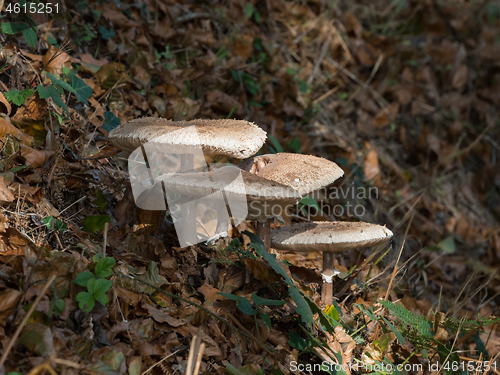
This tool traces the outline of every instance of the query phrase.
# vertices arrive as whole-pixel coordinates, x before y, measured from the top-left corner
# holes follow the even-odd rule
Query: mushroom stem
[[[322,296],[322,300],[326,307],[333,303],[333,277],[334,271],[333,273],[334,259],[334,253],[330,251],[323,251],[323,279]]]
[[[257,234],[259,238],[263,241],[266,251],[269,251],[271,244],[270,227],[271,219],[266,219],[265,223],[257,222]]]
[[[181,212],[181,218],[183,225],[183,237],[185,241],[189,244],[193,244],[197,243],[196,228],[196,221],[195,202],[191,200],[183,205]],[[181,172],[188,172],[194,169],[194,154],[181,154]]]

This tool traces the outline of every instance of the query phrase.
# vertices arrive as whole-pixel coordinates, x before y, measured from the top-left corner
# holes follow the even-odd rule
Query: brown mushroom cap
[[[223,167],[210,172],[184,173],[168,174],[160,176],[156,179],[156,183],[163,182],[167,194],[172,193],[179,194],[185,197],[200,198],[214,193],[221,190],[236,197],[241,196],[241,199],[246,199],[248,207],[248,213],[247,218],[252,220],[263,221],[281,215],[287,205],[294,205],[301,197],[298,191],[290,187],[232,167]],[[240,172],[243,179],[236,179]]]
[[[299,191],[301,195],[306,195],[314,191],[327,186],[339,178],[343,176],[344,172],[337,164],[326,159],[310,155],[306,155],[289,153],[279,153],[259,156],[243,162],[239,165],[242,169],[256,173],[259,176],[286,185],[290,186]]]
[[[306,222],[277,228],[271,231],[271,237],[272,247],[276,249],[301,252],[322,251],[328,251],[337,252],[359,248],[375,246],[386,242],[393,236],[392,232],[384,226],[362,222]]]
[[[179,153],[189,153],[189,149],[201,147],[204,153],[215,155],[225,155],[237,158],[247,158],[255,154],[262,146],[266,139],[266,132],[254,124],[243,120],[233,120],[229,119],[209,120],[200,119],[188,121],[175,121],[159,118],[147,117],[130,121],[112,130],[109,135],[110,142],[118,149],[131,152],[145,143],[151,142],[161,145],[169,146],[168,150],[172,149]]]

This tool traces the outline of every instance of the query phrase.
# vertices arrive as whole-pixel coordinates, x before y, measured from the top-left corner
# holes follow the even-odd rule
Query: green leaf
[[[42,220],[43,224],[50,230],[52,230],[54,226],[54,224],[55,218],[52,216],[48,216]]]
[[[294,285],[292,281],[284,270],[277,261],[276,256],[270,254],[266,251],[262,240],[253,233],[247,231],[242,232],[249,237],[251,241],[251,246],[254,248],[258,255],[262,257],[272,269],[284,278],[289,287],[289,293],[292,300],[297,305],[296,311],[301,316],[303,323],[307,325],[311,330],[314,325],[314,321],[311,309],[301,293],[299,291]]]
[[[254,303],[258,306],[265,305],[272,306],[276,306],[283,305],[287,303],[287,301],[279,300],[273,300],[260,297],[254,293],[252,293],[252,299]]]
[[[271,320],[268,314],[264,312],[259,310],[259,314],[263,320],[269,328],[270,329],[272,329],[272,325]]]
[[[113,112],[107,111],[104,113],[105,123],[102,127],[104,129],[109,132],[121,124],[118,118]]]
[[[322,311],[320,307],[316,305],[312,299],[306,295],[304,295],[304,299],[308,304],[312,312],[312,314],[318,314],[320,322],[330,334],[334,334],[335,332],[335,328],[333,327],[340,325],[340,323],[336,323],[338,322],[332,320]]]
[[[96,195],[96,199],[91,203],[95,205],[96,205],[101,212],[104,210],[107,205],[107,201],[105,196],[102,192],[101,190],[97,190]]]
[[[114,258],[110,257],[106,257],[101,259],[100,259],[96,266],[95,271],[96,276],[103,278],[106,278],[112,275],[112,267],[116,264],[116,260]]]
[[[50,94],[46,87],[43,86],[39,84],[37,87],[37,91],[40,99],[45,99],[51,96],[50,95]]]
[[[55,229],[59,231],[60,232],[62,232],[68,229],[67,225],[60,219],[57,219],[55,222]]]
[[[244,9],[245,15],[247,18],[250,18],[252,15],[254,11],[254,9],[253,5],[249,2],[245,5]]]
[[[103,293],[99,293],[94,295],[95,300],[99,302],[103,305],[105,306],[106,305],[109,303],[109,299],[107,295]]]
[[[311,346],[311,341],[307,338],[302,338],[298,333],[294,331],[290,331],[289,334],[289,338],[288,342],[290,346],[300,351],[304,351]]]
[[[253,308],[251,304],[246,298],[239,296],[231,295],[233,294],[219,292],[218,294],[228,299],[232,300],[237,301],[237,306],[240,311],[247,315],[252,315],[255,313],[255,309]]]
[[[339,319],[339,315],[335,307],[336,306],[330,305],[324,311],[325,314],[329,317],[336,321],[340,320]]]
[[[97,295],[106,293],[110,289],[112,285],[112,281],[110,280],[100,278],[96,280],[97,279],[93,278],[88,280],[87,285],[87,286],[89,293],[95,296]]]
[[[68,117],[69,117],[69,109],[61,98],[59,93],[58,91],[54,85],[50,85],[47,89],[50,96],[56,105],[61,108],[65,111]]]
[[[15,105],[19,106],[23,105],[26,99],[33,94],[35,90],[33,89],[27,88],[23,90],[13,90],[4,93],[5,98],[10,102],[14,103]]]
[[[27,43],[30,47],[35,48],[37,40],[37,35],[35,31],[33,29],[30,28],[22,30],[22,33]]]
[[[78,274],[72,282],[83,287],[87,287],[87,284],[89,280],[95,278],[93,274],[89,272],[82,272]]]
[[[70,86],[74,89],[75,93],[76,99],[80,102],[87,105],[88,103],[88,99],[92,96],[93,92],[92,88],[90,87],[72,71],[69,74],[69,82]]]
[[[392,331],[394,332],[399,342],[402,346],[404,346],[406,342],[402,335],[401,334],[383,315],[381,316],[384,321],[391,330]]]
[[[93,233],[97,233],[103,230],[105,225],[105,223],[109,223],[111,222],[111,218],[107,215],[89,215],[84,219],[83,224],[83,230],[89,232]]]
[[[50,304],[51,310],[59,316],[64,310],[65,308],[65,301],[61,299],[52,299],[50,302]]]
[[[12,22],[2,22],[1,27],[2,34],[3,33],[9,35],[13,35],[17,33],[20,29],[18,25],[18,23]]]
[[[79,307],[80,309],[85,311],[86,312],[90,312],[93,308],[95,305],[95,299],[90,293],[86,292],[79,292],[76,297],[76,301],[79,302]]]
[[[269,134],[268,136],[273,146],[277,152],[277,153],[281,153],[283,152],[283,148],[282,147],[278,141],[273,135]]]
[[[57,88],[61,90],[63,89],[70,92],[74,94],[77,94],[76,90],[69,84],[66,82],[62,80],[61,80],[49,72],[46,72],[47,76],[51,79],[53,85],[57,87]]]
[[[294,151],[296,153],[300,153],[301,145],[301,141],[295,135],[289,143],[288,142],[288,147]]]
[[[103,26],[100,26],[99,28],[99,32],[104,40],[107,40],[112,38],[117,35],[116,34],[115,30],[111,29],[112,30],[109,30]]]

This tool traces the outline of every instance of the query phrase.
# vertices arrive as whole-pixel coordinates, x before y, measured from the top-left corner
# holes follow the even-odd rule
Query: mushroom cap
[[[264,221],[282,214],[284,209],[288,205],[294,205],[301,197],[300,193],[289,186],[284,185],[238,169],[234,167],[228,166],[208,172],[184,173],[166,174],[156,178],[156,183],[162,182],[167,193],[173,193],[181,195],[184,198],[199,198],[208,196],[222,190],[226,193],[234,197],[246,200],[248,207],[248,214],[246,218],[259,221]],[[241,174],[242,179],[238,178]]]
[[[241,163],[240,167],[245,170],[254,172],[259,176],[286,185],[290,186],[299,191],[300,195],[305,195],[329,185],[339,178],[343,176],[344,172],[337,164],[326,159],[310,155],[306,155],[289,153],[280,153],[258,156]]]
[[[266,132],[254,124],[244,120],[221,119],[215,120],[200,119],[188,121],[174,121],[161,118],[147,117],[133,120],[112,130],[109,135],[110,142],[118,149],[131,152],[142,145],[149,142],[168,147],[163,147],[167,152],[190,153],[190,150],[202,148],[203,152],[214,155],[225,155],[237,158],[247,158],[255,154],[262,146],[266,139]]]
[[[387,242],[394,234],[384,226],[362,222],[338,222],[306,222],[280,227],[271,231],[271,246],[276,249],[301,252],[324,251],[328,251],[337,252],[359,248],[375,246]]]

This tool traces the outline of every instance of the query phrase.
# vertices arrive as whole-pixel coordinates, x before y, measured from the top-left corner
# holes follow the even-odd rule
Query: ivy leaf
[[[83,287],[86,287],[89,280],[93,278],[95,278],[93,274],[89,272],[82,272],[78,274],[72,282]]]
[[[101,278],[106,278],[112,275],[112,267],[116,264],[116,260],[114,258],[110,257],[106,257],[101,259],[100,259],[96,266],[95,271],[96,276],[100,277]]]
[[[92,87],[90,87],[72,71],[69,74],[69,82],[70,86],[74,89],[75,93],[76,99],[80,102],[87,105],[88,103],[88,98],[90,98],[93,93]]]
[[[52,216],[48,216],[42,220],[44,225],[50,230],[52,230],[54,226],[55,218]]]
[[[112,38],[117,35],[116,34],[115,30],[112,30],[114,29],[109,30],[103,26],[100,26],[99,31],[99,32],[104,40],[107,40]]]
[[[27,88],[23,90],[13,90],[4,93],[5,98],[10,102],[14,103],[15,105],[19,106],[23,105],[26,99],[34,93],[34,89]]]
[[[113,112],[107,111],[104,113],[105,123],[102,127],[104,129],[109,132],[121,124],[118,118]]]
[[[228,293],[224,293],[220,292],[218,294],[228,299],[232,300],[237,301],[237,306],[240,311],[247,315],[253,315],[255,312],[255,310],[250,303],[246,298],[240,296],[236,296]]]
[[[85,312],[89,312],[94,308],[95,304],[95,300],[94,296],[87,292],[79,292],[76,297],[76,301],[79,302],[79,308]]]

